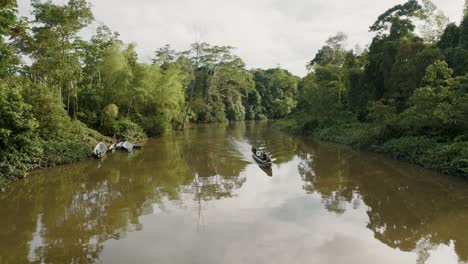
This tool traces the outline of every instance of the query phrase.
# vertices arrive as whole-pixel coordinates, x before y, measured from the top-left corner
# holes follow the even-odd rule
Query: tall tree
[[[448,17],[440,10],[439,11],[437,7],[431,0],[423,0],[423,5],[421,18],[423,23],[420,29],[422,38],[428,43],[433,44],[437,42],[440,38],[450,21]]]
[[[12,29],[17,22],[16,13],[17,3],[16,5],[16,0],[4,0],[0,2],[0,79],[10,75],[16,71],[19,60],[15,53],[14,49],[12,45],[6,42],[6,39],[12,36]]]
[[[92,22],[93,18],[90,5],[87,0],[70,0],[64,5],[56,5],[51,1],[43,2],[39,0],[33,0],[32,3],[34,20],[31,35],[23,40],[23,46],[25,51],[33,59],[32,72],[34,80],[55,89],[59,97],[66,96],[65,101],[69,114],[73,114],[76,110],[77,102],[77,84],[81,77],[80,52],[79,48],[80,38],[77,33]],[[74,100],[72,103],[72,96]]]
[[[344,33],[340,32],[335,35],[328,38],[326,42],[326,45],[321,48],[317,53],[315,57],[308,63],[307,68],[310,70],[314,68],[315,66],[319,65],[334,64],[339,65],[344,62],[345,50],[346,41],[349,37]]]

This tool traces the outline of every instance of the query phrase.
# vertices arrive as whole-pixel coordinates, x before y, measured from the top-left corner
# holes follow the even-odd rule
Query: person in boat
[[[257,152],[257,150],[255,146],[252,146],[252,152],[255,153]]]

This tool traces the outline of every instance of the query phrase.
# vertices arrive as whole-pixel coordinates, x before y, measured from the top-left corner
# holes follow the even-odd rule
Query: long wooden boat
[[[266,153],[263,151],[259,151],[257,148],[253,147],[252,147],[252,155],[255,160],[259,163],[264,166],[270,167],[272,165],[272,161],[270,156],[268,156],[269,158],[270,159],[266,160],[262,158],[264,153]],[[260,155],[257,155],[258,154]]]
[[[252,155],[255,160],[259,163],[265,166],[269,166],[268,167],[272,165],[272,161],[267,161],[262,159],[255,154]]]
[[[264,171],[267,175],[267,176],[272,177],[273,175],[273,171],[271,166],[259,165],[259,168]]]
[[[106,145],[102,142],[101,142],[97,144],[93,151],[94,155],[99,158],[102,158],[106,153],[108,149]]]

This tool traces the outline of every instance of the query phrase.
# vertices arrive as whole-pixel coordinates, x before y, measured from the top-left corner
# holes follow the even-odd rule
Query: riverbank
[[[1,155],[0,164],[0,191],[5,191],[11,183],[26,177],[31,170],[42,168],[51,167],[59,165],[68,164],[88,159],[92,157],[92,149],[99,141],[110,143],[112,139],[102,135],[98,132],[84,126],[79,126],[78,133],[73,137],[68,138],[44,139],[36,138],[32,143],[23,148],[17,149],[10,149]]]
[[[409,135],[397,136],[399,134],[389,135],[382,134],[388,131],[388,128],[382,128],[381,124],[373,123],[351,122],[338,123],[327,126],[319,126],[306,121],[306,118],[296,117],[281,120],[275,123],[274,127],[290,133],[308,135],[323,141],[348,145],[378,153],[384,154],[392,158],[405,161],[446,174],[460,176],[468,178],[468,141],[461,137],[451,141],[447,139],[427,136],[413,136]]]

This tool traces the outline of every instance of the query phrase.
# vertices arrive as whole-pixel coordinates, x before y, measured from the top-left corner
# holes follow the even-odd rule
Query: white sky
[[[406,2],[406,0],[237,0],[92,0],[94,14],[97,22],[106,24],[114,31],[118,31],[123,42],[136,42],[140,60],[149,62],[156,49],[170,43],[176,50],[185,50],[199,37],[200,41],[218,45],[229,45],[237,48],[236,53],[242,57],[249,68],[267,68],[281,66],[300,76],[306,74],[305,65],[312,58],[328,37],[340,31],[349,35],[348,43],[351,48],[355,43],[365,47],[370,41],[373,35],[368,32],[369,27],[381,13],[396,4]],[[454,22],[459,22],[462,16],[464,0],[431,0]],[[30,11],[30,0],[18,0],[20,15],[28,15]],[[91,30],[87,30],[85,34],[91,34],[98,25],[93,25]],[[66,3],[66,0],[54,0],[58,3]]]

